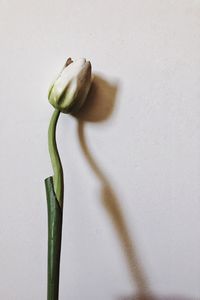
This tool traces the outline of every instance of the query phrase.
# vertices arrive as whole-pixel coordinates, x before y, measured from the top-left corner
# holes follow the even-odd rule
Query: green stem
[[[50,156],[54,174],[53,178],[54,188],[55,193],[60,206],[62,207],[63,203],[63,192],[64,188],[63,177],[63,171],[61,162],[57,147],[56,138],[56,129],[57,123],[60,113],[59,109],[55,109],[50,122],[48,133],[48,143]]]
[[[60,114],[59,110],[55,109],[50,122],[48,133],[48,141],[49,151],[53,169],[54,175],[45,179],[46,194],[47,198],[48,218],[48,281],[47,300],[59,300],[59,277],[61,244],[62,232],[63,194],[64,194],[63,171],[62,166],[57,147],[56,138],[56,128],[58,119]]]

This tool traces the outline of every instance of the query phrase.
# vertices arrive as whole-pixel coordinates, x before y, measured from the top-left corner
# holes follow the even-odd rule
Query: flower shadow
[[[77,118],[80,121],[93,123],[102,122],[108,119],[112,114],[115,106],[116,100],[116,96],[118,87],[118,83],[116,83],[112,84],[108,82],[98,74],[94,74],[92,84],[89,93],[85,102],[82,108],[77,112],[72,115]]]
[[[95,75],[92,86],[86,101],[83,107],[78,113],[74,114],[78,121],[77,132],[80,146],[85,158],[93,172],[100,182],[101,190],[101,198],[102,204],[108,216],[112,222],[115,233],[118,237],[119,243],[123,251],[133,284],[133,290],[137,289],[136,293],[129,296],[120,296],[115,299],[118,300],[190,300],[182,296],[162,296],[157,295],[152,291],[146,274],[143,266],[138,256],[137,251],[136,243],[133,238],[132,231],[130,236],[127,222],[124,216],[123,209],[121,205],[122,201],[118,197],[112,186],[111,180],[106,175],[102,168],[99,165],[88,146],[85,129],[87,122],[94,123],[102,122],[108,120],[111,116],[114,110],[116,104],[117,92],[119,87],[119,83],[115,84],[111,84],[99,75]]]
[[[85,104],[81,110],[75,116],[78,120],[78,127],[77,129],[80,146],[87,162],[98,179],[101,185],[101,198],[102,204],[113,224],[114,229],[124,253],[134,286],[136,285],[138,293],[141,297],[149,293],[149,288],[146,276],[141,263],[138,257],[135,243],[129,233],[128,228],[121,205],[121,202],[113,189],[111,182],[107,177],[92,154],[87,144],[85,132],[85,122],[100,122],[105,121],[112,115],[116,102],[116,98],[118,85],[113,85],[109,83],[101,77],[96,75],[94,78],[92,86]]]

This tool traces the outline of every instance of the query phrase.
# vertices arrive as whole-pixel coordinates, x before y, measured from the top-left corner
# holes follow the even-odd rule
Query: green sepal
[[[62,209],[56,197],[54,189],[53,181],[53,177],[49,177],[45,179],[46,194],[47,198],[48,220],[48,281],[47,300],[58,300],[59,294],[59,281],[60,259],[61,246],[62,230]]]

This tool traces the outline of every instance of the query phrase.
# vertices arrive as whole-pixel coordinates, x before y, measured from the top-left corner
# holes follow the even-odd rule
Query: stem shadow
[[[101,184],[101,198],[103,206],[111,219],[125,256],[131,275],[131,277],[136,285],[138,290],[138,294],[137,299],[144,300],[149,294],[149,288],[146,276],[143,269],[136,252],[136,247],[131,238],[128,229],[125,219],[123,215],[122,208],[118,199],[108,179],[98,165],[91,153],[87,145],[85,134],[85,129],[84,122],[79,120],[78,125],[78,135],[81,148],[88,163],[95,174],[99,180]]]
[[[113,112],[115,105],[117,92],[119,84],[111,84],[107,81],[98,75],[94,75],[93,83],[85,104],[81,110],[74,116],[78,119],[78,125],[77,129],[80,146],[87,162],[100,183],[101,187],[101,198],[102,204],[112,222],[114,229],[124,253],[127,264],[132,280],[134,289],[137,288],[137,293],[129,296],[119,296],[116,300],[190,300],[184,297],[175,295],[171,296],[160,295],[156,296],[151,290],[146,273],[145,273],[144,268],[138,256],[137,251],[136,244],[128,229],[128,225],[124,216],[123,210],[121,206],[122,201],[118,198],[112,186],[111,182],[107,177],[92,154],[88,146],[85,131],[85,126],[86,122],[90,122],[95,123],[105,121],[110,117]]]
[[[128,228],[122,209],[120,202],[110,182],[92,155],[88,147],[85,135],[85,122],[91,122],[95,123],[107,120],[113,112],[116,102],[117,91],[119,84],[111,84],[107,81],[98,75],[94,75],[93,83],[89,94],[83,107],[75,116],[78,120],[78,136],[81,149],[89,165],[101,184],[101,198],[103,206],[112,222],[117,236],[124,253],[134,286],[136,285],[138,292],[138,299],[142,300],[146,299],[147,295],[150,295],[150,291],[149,284],[141,263],[136,252],[136,246],[129,233]]]

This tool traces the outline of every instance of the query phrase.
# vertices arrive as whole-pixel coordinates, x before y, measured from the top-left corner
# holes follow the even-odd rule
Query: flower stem
[[[60,206],[62,207],[63,203],[63,192],[64,188],[63,177],[63,171],[61,162],[57,147],[56,138],[56,129],[57,123],[60,113],[59,109],[55,109],[50,122],[48,133],[48,140],[49,152],[53,169],[54,173],[53,179],[54,189],[56,196]]]
[[[63,171],[62,166],[57,147],[56,138],[56,129],[57,123],[60,113],[60,111],[56,109],[53,114],[50,123],[48,133],[48,139],[49,151],[53,169],[54,175],[49,177],[45,179],[46,194],[47,198],[48,218],[48,279],[47,300],[59,300],[59,284],[60,262],[61,243],[62,235],[62,225],[63,203],[64,186],[63,179]]]

